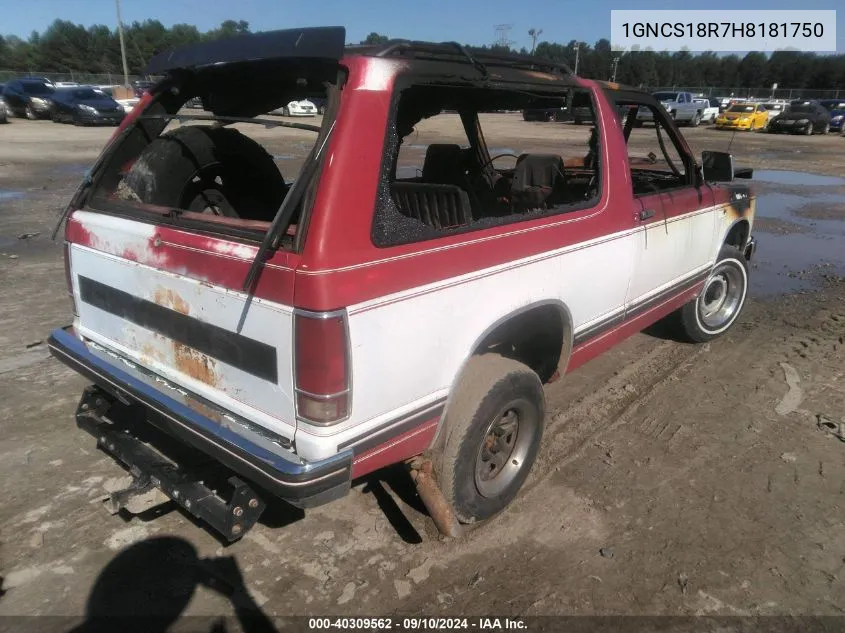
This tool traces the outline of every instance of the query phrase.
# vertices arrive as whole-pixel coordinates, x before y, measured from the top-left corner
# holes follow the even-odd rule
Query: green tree
[[[386,36],[375,32],[371,32],[361,43],[365,45],[378,45],[387,43],[390,39]]]

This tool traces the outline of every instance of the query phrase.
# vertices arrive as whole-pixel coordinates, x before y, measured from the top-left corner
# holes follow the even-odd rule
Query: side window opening
[[[647,195],[670,189],[686,186],[690,181],[683,155],[663,120],[664,114],[651,104],[621,101],[617,101],[617,107],[627,111],[627,116],[632,127],[640,128],[635,132],[626,128],[628,159],[635,196]]]
[[[513,126],[533,126],[513,111],[535,108],[566,108],[581,120],[596,123],[591,95],[585,91],[536,92],[461,86],[412,85],[399,93],[391,123],[372,235],[376,246],[396,245],[587,208],[596,204],[600,192],[599,136],[595,127],[544,121],[542,131],[529,127],[514,131]]]

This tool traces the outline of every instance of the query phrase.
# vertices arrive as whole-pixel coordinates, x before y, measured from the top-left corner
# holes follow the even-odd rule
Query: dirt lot
[[[48,357],[43,341],[50,330],[71,320],[60,247],[48,240],[55,218],[111,131],[16,120],[0,129],[0,489],[0,574],[4,579],[0,615],[39,614],[78,616],[111,607],[142,613],[230,614],[236,607],[259,608],[267,615],[316,614],[724,614],[842,614],[845,610],[845,443],[826,430],[845,420],[845,181],[760,172],[759,243],[751,300],[738,325],[724,338],[703,346],[680,345],[656,332],[639,334],[548,389],[550,417],[541,458],[521,495],[509,510],[457,542],[438,541],[401,473],[390,471],[358,483],[347,498],[304,514],[277,503],[242,541],[227,547],[176,509],[141,518],[110,516],[101,504],[104,483],[122,473],[71,420],[84,380]],[[839,177],[845,170],[845,139],[838,136],[786,137],[749,133],[734,136],[731,149],[740,163],[762,170],[792,170]],[[549,149],[586,137],[587,129],[560,123],[524,123],[517,114],[488,117],[488,145],[512,150]],[[259,130],[286,176],[307,147],[308,133],[283,130]],[[726,148],[733,135],[704,127],[684,131],[696,150]],[[454,138],[454,119],[422,125],[414,145]],[[644,142],[646,130],[635,130],[635,147]]]

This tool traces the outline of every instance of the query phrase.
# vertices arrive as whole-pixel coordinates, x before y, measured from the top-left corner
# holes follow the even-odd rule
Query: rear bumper
[[[78,338],[67,329],[56,329],[49,338],[48,346],[53,356],[93,382],[109,396],[127,405],[141,405],[148,412],[147,421],[174,438],[199,450],[270,493],[298,507],[310,507],[341,497],[349,490],[351,478],[352,450],[347,450],[322,461],[306,462],[266,431],[242,419],[237,419],[208,402],[171,385],[167,381],[128,361]],[[98,422],[110,423],[103,412]],[[88,417],[98,414],[89,412]]]

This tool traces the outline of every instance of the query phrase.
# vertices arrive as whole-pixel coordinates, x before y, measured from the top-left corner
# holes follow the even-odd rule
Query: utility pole
[[[124,75],[124,85],[127,89],[130,88],[127,63],[123,30],[120,9],[120,0],[115,0],[116,4],[119,37],[121,52]]]
[[[575,61],[574,74],[577,75],[578,73],[579,60],[579,56],[580,42],[576,42],[575,47],[574,45],[575,52],[576,58],[575,56]]]
[[[620,58],[619,56],[615,56],[613,60],[613,66],[612,81],[616,83],[616,79],[618,64]]]
[[[530,28],[528,33],[532,38],[532,43],[531,54],[533,55],[535,51],[537,39],[543,31],[540,29]]]

